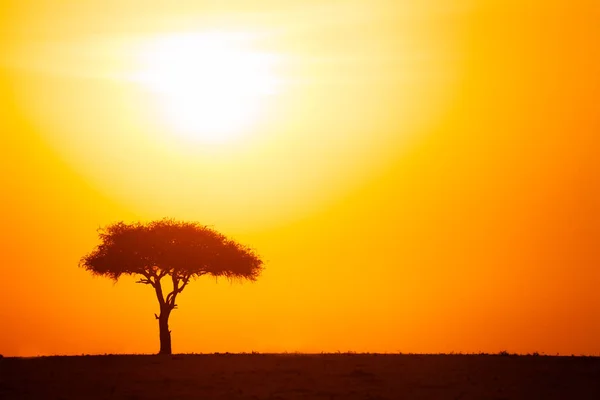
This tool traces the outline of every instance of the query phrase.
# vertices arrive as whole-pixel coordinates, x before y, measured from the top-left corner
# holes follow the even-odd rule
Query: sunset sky
[[[267,265],[258,282],[242,284],[204,277],[186,287],[170,320],[174,352],[333,352],[536,352],[551,354],[600,354],[600,4],[596,1],[360,0],[154,1],[128,0],[0,0],[0,255],[0,354],[22,356],[58,354],[151,353],[158,351],[157,301],[152,289],[126,277],[115,284],[78,268],[79,259],[98,245],[97,228],[116,221],[146,221],[167,217],[202,222],[257,250]]]

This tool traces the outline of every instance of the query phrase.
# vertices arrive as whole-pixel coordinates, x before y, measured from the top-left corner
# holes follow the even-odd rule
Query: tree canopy
[[[107,226],[99,231],[101,243],[90,253],[81,259],[80,265],[93,274],[104,276],[117,280],[123,275],[139,274],[148,279],[159,279],[167,275],[173,275],[186,280],[208,274],[215,276],[256,280],[263,267],[263,263],[253,250],[230,239],[215,230],[195,222],[183,222],[165,219],[146,224],[138,223],[127,224],[120,222]]]

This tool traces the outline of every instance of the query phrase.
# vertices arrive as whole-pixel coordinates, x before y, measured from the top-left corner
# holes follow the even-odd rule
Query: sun
[[[157,101],[160,122],[168,130],[188,140],[215,143],[229,142],[245,133],[264,116],[267,99],[278,91],[279,83],[275,69],[278,58],[273,54],[262,52],[252,48],[252,36],[241,34],[227,34],[219,32],[165,35],[148,41],[139,54],[139,69],[135,74],[135,79],[154,94]]]

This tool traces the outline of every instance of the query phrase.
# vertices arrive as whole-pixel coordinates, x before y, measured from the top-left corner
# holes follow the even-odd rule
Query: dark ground
[[[210,355],[140,356],[94,356],[23,358],[0,358],[0,399],[265,399],[525,399],[600,399],[600,357],[574,357],[475,355],[382,355],[342,354],[308,355],[215,354]]]

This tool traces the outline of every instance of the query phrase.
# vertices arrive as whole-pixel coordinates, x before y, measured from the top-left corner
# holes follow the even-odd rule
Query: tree
[[[153,286],[159,305],[159,314],[155,316],[159,324],[160,346],[159,354],[171,354],[171,334],[168,324],[171,311],[176,308],[177,297],[192,280],[203,275],[221,276],[231,279],[256,280],[263,268],[263,262],[251,249],[232,240],[210,228],[194,222],[186,222],[165,219],[144,224],[140,223],[127,224],[120,222],[109,225],[99,230],[100,244],[90,253],[81,259],[80,266],[95,275],[108,277],[116,281],[123,275],[140,275],[138,283]],[[161,281],[170,278],[172,289],[165,297]]]

